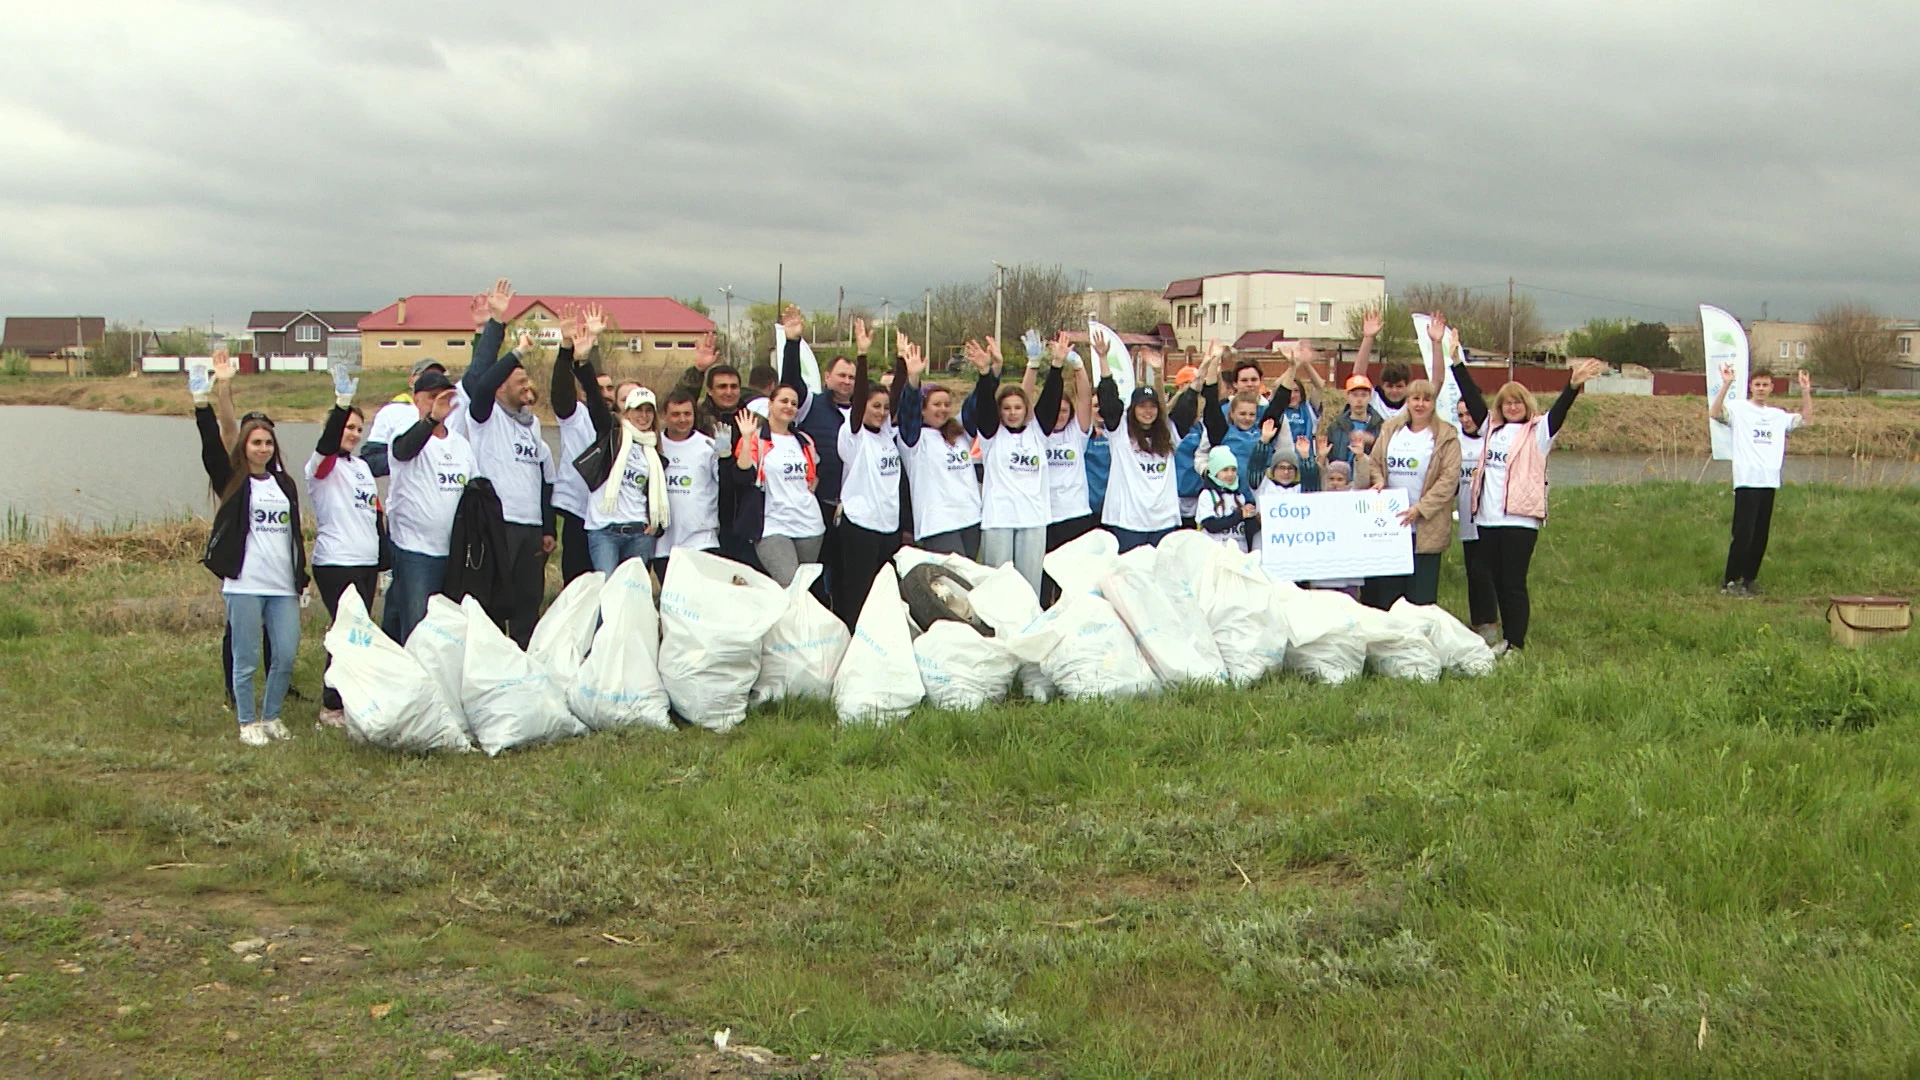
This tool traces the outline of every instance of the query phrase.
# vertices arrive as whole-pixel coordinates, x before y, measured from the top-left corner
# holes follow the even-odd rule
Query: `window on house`
[[[403,344],[407,347],[419,347],[422,343],[420,339],[404,339]]]
[[[466,346],[466,341],[463,339],[446,339],[446,347],[451,348],[462,348]]]
[[[1330,324],[1332,320],[1333,304],[1330,302],[1322,301],[1319,305],[1319,323],[1323,325]]]
[[[1207,307],[1207,321],[1210,326],[1218,321],[1218,304],[1209,304]]]
[[[1911,355],[1912,349],[1912,340],[1911,336],[1901,336],[1898,340],[1898,354],[1904,356]]]
[[[397,341],[393,340],[381,340],[379,343],[381,348],[392,348],[397,346]]]
[[[1221,303],[1221,322],[1231,324],[1231,307],[1230,303]]]
[[[640,352],[643,347],[643,339],[635,337],[628,340],[626,347],[629,352]]]
[[[1176,328],[1182,328],[1186,327],[1186,305],[1178,305],[1175,307],[1176,323]]]
[[[1803,341],[1795,342],[1795,354],[1797,359],[1805,359],[1808,354],[1808,347],[1807,342]]]
[[[1303,300],[1296,301],[1295,314],[1296,323],[1305,324],[1309,322],[1310,314],[1310,305],[1309,301]]]
[[[1783,360],[1791,357],[1791,343],[1786,341],[1779,342],[1779,357]]]
[[[307,324],[295,326],[294,338],[295,342],[319,342],[321,338],[321,329],[318,325]]]
[[[677,343],[677,348],[684,350],[691,350],[697,347],[695,341],[682,340]]]

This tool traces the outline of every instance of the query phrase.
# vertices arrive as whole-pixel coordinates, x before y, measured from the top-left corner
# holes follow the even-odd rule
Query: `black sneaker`
[[[1719,590],[1721,596],[1736,598],[1750,598],[1751,594],[1747,592],[1743,582],[1725,582]]]
[[[1749,580],[1742,583],[1742,586],[1748,598],[1756,598],[1765,595],[1765,590],[1754,581]]]

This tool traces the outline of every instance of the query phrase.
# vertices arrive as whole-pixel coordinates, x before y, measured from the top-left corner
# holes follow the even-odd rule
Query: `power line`
[[[1689,309],[1679,308],[1587,294],[1526,283],[1515,283],[1522,288],[1572,297],[1631,307],[1635,307],[1664,312],[1682,314],[1689,314]]]

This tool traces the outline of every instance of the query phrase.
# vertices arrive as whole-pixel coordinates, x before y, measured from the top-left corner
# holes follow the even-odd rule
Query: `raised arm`
[[[1570,373],[1569,382],[1549,409],[1546,420],[1548,435],[1555,435],[1564,424],[1570,409],[1587,381],[1608,367],[1602,360],[1586,359],[1576,364]]]
[[[348,407],[337,404],[327,415],[314,452],[323,459],[315,470],[315,478],[320,479],[330,474],[341,451],[341,442],[346,421],[351,414]]]
[[[1114,379],[1110,374],[1100,379],[1097,390],[1100,417],[1108,432],[1117,432],[1123,416],[1123,404],[1120,399],[1117,386]]]
[[[1063,369],[1055,365],[1049,365],[1046,378],[1035,401],[1035,420],[1041,424],[1044,433],[1052,434],[1064,393]],[[1029,370],[1033,367],[1030,361]]]
[[[476,328],[471,345],[470,363],[463,377],[463,384],[467,378],[476,379],[485,374],[497,360],[504,343],[507,316],[514,293],[509,282],[504,278],[496,280],[491,289],[475,295],[470,302],[470,312]]]
[[[800,411],[796,413],[796,420],[804,413],[809,401],[810,392],[802,374],[800,347],[804,330],[804,316],[797,306],[788,304],[781,315],[780,324],[785,338],[782,353],[780,384],[794,388],[798,397],[798,407]]]
[[[1447,333],[1445,340],[1452,374],[1459,389],[1461,401],[1465,404],[1478,429],[1484,430],[1488,415],[1488,406],[1483,393],[1475,381],[1461,354],[1457,331]]]
[[[1813,418],[1813,402],[1810,375],[1805,369],[1797,370],[1796,378],[1801,394],[1802,407],[1800,411],[1801,423],[1806,424],[1811,423]]]
[[[1363,315],[1362,324],[1362,335],[1356,356],[1353,374],[1360,376],[1365,376],[1370,360],[1376,338],[1384,326],[1383,308],[1370,310]]]
[[[995,401],[999,383],[999,365],[995,364],[989,352],[976,341],[969,340],[964,347],[965,356],[978,371],[978,378],[968,401],[968,408],[963,411],[963,416],[971,416],[967,426],[970,432],[984,439],[993,437],[999,429],[999,419]]]
[[[393,459],[404,462],[413,460],[421,453],[436,430],[452,410],[455,402],[455,395],[450,389],[434,395],[429,402],[423,403],[416,396],[415,405],[421,418],[410,428],[395,438],[391,446],[391,455]]]
[[[919,350],[905,334],[896,334],[897,365],[893,392],[896,423],[901,442],[908,447],[916,446],[922,433],[921,393],[918,384],[925,367],[925,361]]]
[[[214,381],[214,414],[218,422],[218,430],[221,440],[230,448],[237,439],[239,427],[237,413],[232,397],[232,382],[237,370],[224,346],[213,351],[212,370]]]
[[[196,426],[200,439],[200,450],[203,467],[207,474],[211,486],[216,492],[223,491],[232,478],[231,458],[212,408],[205,405],[196,405],[194,412]]]
[[[1729,423],[1723,407],[1736,374],[1734,367],[1730,364],[1722,364],[1720,371],[1722,378],[1721,385],[1710,403],[1709,410],[1710,420],[1724,424]]]

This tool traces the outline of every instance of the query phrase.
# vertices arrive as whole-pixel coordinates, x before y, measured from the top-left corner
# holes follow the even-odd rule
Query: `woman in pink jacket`
[[[1538,412],[1532,393],[1518,382],[1508,382],[1494,394],[1481,466],[1472,479],[1472,518],[1492,574],[1505,646],[1517,650],[1525,646],[1530,610],[1527,577],[1538,533],[1547,516],[1546,457],[1584,383],[1607,368],[1601,360],[1585,359],[1574,362],[1568,384],[1545,415]]]

